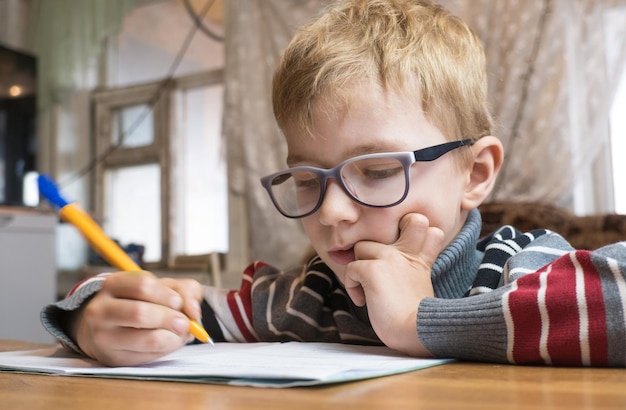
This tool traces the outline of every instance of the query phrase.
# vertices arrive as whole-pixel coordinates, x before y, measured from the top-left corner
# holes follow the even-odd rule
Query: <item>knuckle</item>
[[[408,215],[409,221],[412,224],[420,226],[428,226],[429,222],[428,218],[424,215],[416,213],[411,213],[413,214]]]
[[[155,281],[151,278],[147,276],[137,277],[137,281],[134,288],[137,293],[137,297],[144,299],[148,297],[154,293],[155,289],[154,290]]]
[[[129,309],[128,313],[128,318],[134,323],[138,324],[142,324],[149,323],[151,318],[154,314],[154,310],[150,308],[149,304],[141,303],[134,303]]]
[[[191,279],[184,279],[184,284],[185,288],[189,290],[192,294],[197,295],[201,295],[202,293],[202,286],[197,280]]]

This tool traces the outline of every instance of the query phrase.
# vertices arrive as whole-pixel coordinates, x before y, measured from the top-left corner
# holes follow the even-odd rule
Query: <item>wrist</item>
[[[390,332],[390,337],[383,341],[388,347],[414,357],[432,357],[432,354],[421,344],[417,331],[417,310],[409,314],[405,319],[398,324],[398,328],[394,331]]]

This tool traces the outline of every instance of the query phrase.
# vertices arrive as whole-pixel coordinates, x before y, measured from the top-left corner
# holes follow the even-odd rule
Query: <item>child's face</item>
[[[388,208],[374,208],[361,205],[355,202],[345,193],[334,179],[330,179],[322,205],[316,212],[302,219],[305,230],[318,254],[343,283],[346,265],[355,259],[353,248],[356,242],[367,240],[391,245],[399,238],[399,220],[408,213],[420,213],[428,218],[431,225],[443,230],[447,244],[457,235],[465,220],[468,211],[462,209],[462,197],[469,180],[469,170],[464,170],[458,162],[460,157],[450,152],[431,162],[417,162],[412,165],[409,191],[405,200],[398,205]],[[288,126],[283,130],[288,144],[288,167],[307,165],[323,168],[330,168],[349,158],[359,155],[381,152],[410,151],[448,142],[440,130],[427,120],[420,104],[396,94],[383,94],[379,87],[357,88],[348,109],[332,115],[321,113],[314,116],[315,137],[308,137],[298,127]]]

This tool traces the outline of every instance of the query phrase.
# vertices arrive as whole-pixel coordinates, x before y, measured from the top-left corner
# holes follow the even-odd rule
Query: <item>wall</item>
[[[30,27],[30,12],[32,4],[32,0],[4,0],[0,2],[0,43],[8,47],[31,53],[32,49],[29,39],[28,27]]]

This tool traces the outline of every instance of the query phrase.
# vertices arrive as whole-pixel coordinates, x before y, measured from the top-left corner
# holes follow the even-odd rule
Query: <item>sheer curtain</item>
[[[609,108],[626,58],[626,0],[440,0],[442,4],[467,21],[484,43],[488,62],[490,97],[498,125],[497,133],[506,147],[506,163],[492,199],[539,200],[578,210],[583,213],[610,210],[607,160],[610,147],[608,135]],[[317,12],[324,5],[320,1],[272,0],[232,0],[227,3],[226,77],[225,137],[229,148],[229,173],[233,222],[242,234],[231,239],[231,248],[245,246],[249,251],[251,259],[261,259],[286,267],[301,257],[307,242],[298,222],[285,219],[274,210],[258,182],[258,177],[284,167],[285,145],[273,122],[270,101],[270,82],[273,65],[298,24]],[[612,38],[613,49],[607,50],[607,35]]]
[[[468,22],[484,42],[490,77],[490,96],[498,126],[497,133],[505,145],[507,158],[492,199],[539,200],[574,209],[581,213],[605,212],[611,210],[609,123],[610,106],[626,60],[626,0],[536,0],[528,1],[506,0],[440,0],[448,7]]]
[[[275,63],[298,27],[317,12],[324,3],[320,1],[290,0],[232,0],[225,3],[226,37],[224,132],[228,154],[229,202],[230,223],[229,270],[236,270],[252,260],[261,260],[285,268],[297,264],[308,248],[308,241],[299,221],[285,218],[276,211],[260,185],[259,177],[285,167],[286,146],[273,117],[271,102],[271,80]]]

